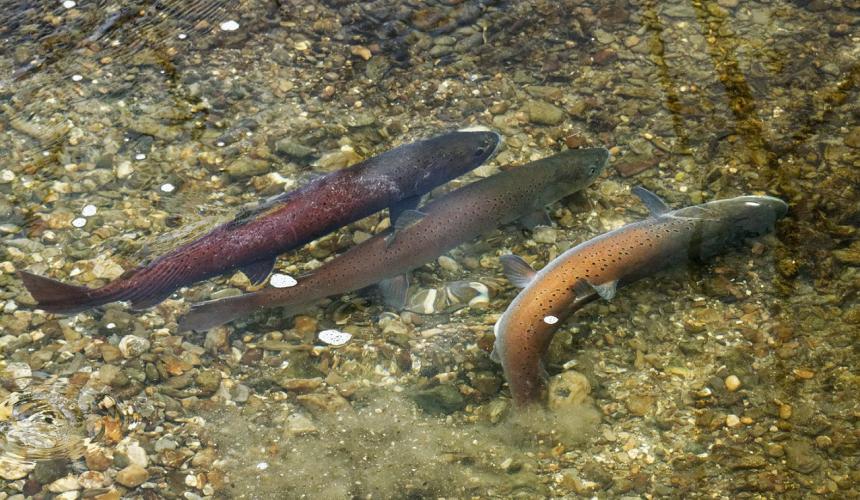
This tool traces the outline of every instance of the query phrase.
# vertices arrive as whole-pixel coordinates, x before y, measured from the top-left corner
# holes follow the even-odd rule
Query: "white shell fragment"
[[[239,23],[233,20],[229,20],[220,24],[220,29],[223,31],[236,31],[239,27]]]
[[[270,281],[271,286],[277,288],[283,288],[292,287],[297,285],[297,280],[287,274],[276,273],[271,276]]]
[[[351,339],[352,335],[348,333],[332,329],[320,331],[318,337],[320,341],[330,345],[337,346],[344,345]]]
[[[547,324],[551,325],[556,324],[559,320],[559,318],[552,315],[548,315],[543,318],[543,321]]]

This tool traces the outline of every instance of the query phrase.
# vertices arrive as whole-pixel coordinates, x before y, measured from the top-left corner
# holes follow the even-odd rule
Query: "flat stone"
[[[529,121],[536,124],[549,125],[556,125],[562,122],[565,114],[563,110],[554,105],[542,100],[531,100],[526,103],[524,108],[529,118]]]
[[[808,474],[818,469],[821,465],[821,459],[813,447],[808,442],[797,440],[790,440],[783,444],[787,466],[791,469],[804,474]]]
[[[118,472],[116,476],[116,481],[122,485],[131,488],[137,487],[148,479],[149,475],[146,469],[136,464],[131,464]]]
[[[442,384],[428,389],[420,390],[413,394],[412,398],[421,409],[428,413],[435,414],[449,414],[464,408],[466,403],[465,399],[458,389],[452,385],[446,384]]]
[[[270,167],[267,161],[243,158],[240,158],[229,165],[226,170],[229,176],[234,179],[243,179],[264,174],[268,172]]]

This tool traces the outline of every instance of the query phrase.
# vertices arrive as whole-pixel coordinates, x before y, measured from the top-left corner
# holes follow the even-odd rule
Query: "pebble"
[[[298,413],[293,413],[287,418],[286,429],[287,435],[292,437],[318,433],[318,429],[308,417]]]
[[[725,386],[728,391],[733,392],[737,390],[741,387],[741,381],[737,376],[733,375],[729,375],[729,376],[725,378],[724,382]]]
[[[144,482],[150,477],[146,469],[136,464],[130,464],[116,474],[116,481],[120,484],[126,487],[133,488],[138,486]]]
[[[226,170],[228,175],[232,178],[238,180],[244,179],[255,176],[262,175],[268,172],[270,167],[268,162],[262,160],[258,160],[246,158],[241,158],[236,160],[228,166]]]
[[[582,374],[572,370],[568,370],[550,378],[548,385],[548,405],[550,409],[555,411],[566,410],[577,407],[587,402],[591,389],[588,379]]]
[[[458,263],[452,258],[448,256],[443,255],[438,258],[438,263],[441,268],[449,272],[455,273],[459,271],[460,267]]]
[[[135,335],[126,335],[120,341],[118,347],[123,356],[128,359],[137,357],[149,350],[150,346],[150,342],[146,339]]]
[[[73,476],[68,476],[61,478],[54,481],[48,485],[48,490],[54,493],[59,493],[69,491],[77,490],[81,488],[77,478]]]
[[[732,428],[738,426],[740,423],[740,419],[737,415],[731,414],[730,414],[726,416],[726,426]]]
[[[91,470],[81,473],[78,478],[78,482],[83,489],[92,489],[105,487],[109,485],[110,481],[102,472]]]
[[[564,118],[564,111],[558,107],[543,100],[531,100],[526,103],[524,108],[530,122],[543,125],[556,125],[562,122]]]
[[[860,126],[856,126],[849,129],[848,133],[844,136],[843,140],[844,144],[850,147],[855,148],[860,148]]]
[[[427,389],[419,390],[412,395],[412,398],[421,409],[430,414],[450,414],[464,408],[466,404],[465,398],[453,385],[447,384],[443,384]]]
[[[372,55],[371,51],[366,47],[358,45],[360,46],[351,46],[350,49],[351,54],[357,56],[366,61],[370,59]]]
[[[808,474],[818,469],[821,464],[821,460],[814,448],[810,444],[805,441],[797,440],[789,440],[783,445],[784,447],[787,466],[791,469],[804,474]]]
[[[535,242],[547,244],[552,244],[556,243],[557,239],[557,230],[554,228],[546,226],[536,226],[532,234],[532,238]]]

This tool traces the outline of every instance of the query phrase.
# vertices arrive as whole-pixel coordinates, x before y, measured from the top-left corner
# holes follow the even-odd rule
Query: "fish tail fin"
[[[178,321],[178,331],[205,331],[229,322],[241,316],[249,314],[258,308],[254,292],[222,299],[212,300],[193,305],[190,310],[181,316]]]
[[[52,313],[64,313],[69,314],[82,311],[115,300],[109,295],[95,293],[100,289],[92,289],[82,286],[72,285],[25,271],[18,271],[19,276],[29,292],[37,302],[39,308]]]

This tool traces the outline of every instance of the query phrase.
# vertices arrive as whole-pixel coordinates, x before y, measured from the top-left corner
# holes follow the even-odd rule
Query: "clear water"
[[[856,0],[671,2],[312,1],[3,2],[0,61],[0,282],[1,496],[36,495],[253,498],[551,497],[856,497],[860,262],[860,105],[860,4]],[[270,309],[204,334],[178,334],[175,320],[191,303],[250,289],[242,273],[187,287],[153,309],[133,313],[120,303],[66,317],[34,310],[16,269],[95,287],[233,217],[249,204],[414,139],[476,124],[502,133],[506,146],[488,165],[438,190],[436,194],[568,147],[605,146],[613,153],[609,168],[591,188],[550,207],[554,228],[529,231],[511,225],[471,241],[413,273],[412,310],[398,313],[384,307],[375,291],[333,297],[293,319]],[[514,251],[541,266],[573,245],[647,215],[628,188],[643,184],[676,207],[744,194],[769,194],[787,200],[791,211],[774,233],[707,263],[686,263],[620,290],[614,300],[593,302],[560,327],[545,363],[554,383],[549,410],[531,413],[513,411],[501,369],[488,358],[494,323],[517,293],[503,278],[497,256]],[[277,272],[296,278],[387,226],[382,212],[280,258]],[[465,280],[487,296],[467,307],[453,299],[424,307]],[[326,329],[349,334],[344,345],[327,344],[318,337]]]

